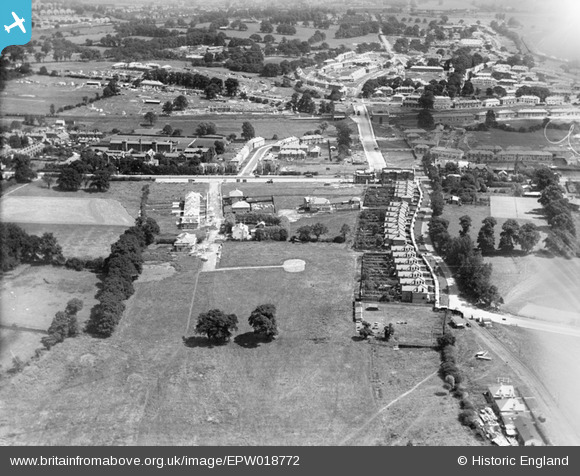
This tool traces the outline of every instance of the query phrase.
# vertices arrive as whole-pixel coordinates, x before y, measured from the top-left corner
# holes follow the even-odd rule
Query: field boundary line
[[[386,410],[401,399],[408,395],[414,391],[420,386],[427,381],[438,374],[438,370],[428,375],[426,378],[425,378],[416,384],[416,385],[376,411],[366,422],[357,429],[352,432],[341,441],[338,444],[339,447],[344,445],[366,427]]]

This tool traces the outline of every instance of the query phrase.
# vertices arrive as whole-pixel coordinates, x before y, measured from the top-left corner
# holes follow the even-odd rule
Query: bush
[[[471,428],[475,428],[476,427],[477,415],[475,411],[473,410],[463,410],[459,415],[459,420],[462,424]]]
[[[86,262],[85,261],[78,258],[73,257],[66,260],[65,265],[66,268],[76,270],[74,271],[79,271],[83,270],[86,264]]]

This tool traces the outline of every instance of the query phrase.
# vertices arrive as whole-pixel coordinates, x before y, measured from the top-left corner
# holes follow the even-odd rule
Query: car
[[[328,183],[324,183],[324,186],[329,186],[332,184],[330,183],[326,182]]]
[[[272,179],[270,179],[266,181],[267,184],[271,184],[274,183]]]

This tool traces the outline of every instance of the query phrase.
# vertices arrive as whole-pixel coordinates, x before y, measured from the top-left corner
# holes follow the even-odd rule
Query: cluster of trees
[[[93,335],[101,337],[109,337],[114,331],[125,309],[124,301],[130,297],[134,292],[133,282],[142,271],[143,260],[142,253],[145,248],[155,241],[155,236],[161,231],[154,219],[142,215],[136,219],[135,225],[126,230],[111,247],[111,253],[105,260],[101,287],[97,296],[99,303],[92,308],[89,321],[86,326],[86,331]]]
[[[199,314],[195,329],[196,333],[207,336],[210,341],[222,344],[229,341],[234,331],[238,330],[238,317],[234,314],[227,314],[218,309],[213,309],[207,312]],[[248,319],[248,323],[253,329],[254,334],[258,337],[267,341],[274,339],[278,334],[275,305],[267,303],[257,306],[251,313]],[[187,342],[187,338],[183,337],[184,342]]]
[[[15,224],[9,223],[0,223],[0,260],[2,272],[10,271],[22,263],[39,264],[53,264],[60,265],[64,264],[65,260],[63,256],[61,247],[52,233],[45,233],[41,236],[27,234],[22,228]]]
[[[263,226],[256,229],[254,236],[254,241],[269,241],[267,240],[276,241],[286,241],[288,238],[288,231],[286,227],[280,226]]]
[[[537,201],[542,205],[550,227],[550,231],[545,241],[545,247],[554,253],[568,257],[580,256],[580,245],[577,239],[577,231],[572,213],[578,211],[578,207],[570,203],[564,195],[564,190],[559,184],[558,177],[553,171],[546,167],[542,167],[535,170],[533,180],[537,187],[541,192],[541,196]]]
[[[314,241],[319,241],[320,236],[327,234],[329,231],[327,227],[322,223],[319,222],[312,225],[303,225],[297,229],[298,239],[303,242]]]
[[[79,333],[77,318],[77,314],[83,307],[83,301],[77,298],[74,298],[68,301],[65,311],[58,311],[54,317],[48,330],[48,336],[41,338],[41,342],[46,349],[48,350],[55,345],[70,337],[76,337]]]
[[[468,233],[471,223],[471,219],[465,216],[460,219],[462,229],[458,237],[451,237],[448,231],[449,222],[445,219],[434,215],[429,223],[429,235],[436,250],[441,254],[453,273],[462,292],[477,303],[487,306],[496,306],[502,303],[502,299],[497,289],[490,281],[492,268],[491,264],[484,263],[481,251],[487,252],[490,241],[488,228],[491,227],[492,243],[493,241],[493,228],[495,220],[490,217],[484,220],[484,225],[479,235],[485,238],[477,238],[481,250],[476,250],[473,242]]]
[[[32,169],[31,161],[29,157],[21,154],[15,154],[11,162],[14,172],[14,178],[17,183],[28,183],[37,177],[37,173]]]
[[[376,21],[368,21],[370,22],[350,23],[346,23],[340,24],[335,36],[336,39],[342,39],[363,36],[374,33],[374,34],[378,34],[380,31],[380,23]]]
[[[86,150],[85,156],[81,160],[75,161],[68,165],[62,167],[56,181],[58,189],[62,191],[78,191],[83,184],[90,189],[100,192],[107,191],[110,187],[110,179],[115,170],[111,164],[106,164],[103,159]],[[45,174],[48,187],[51,185],[51,178]]]

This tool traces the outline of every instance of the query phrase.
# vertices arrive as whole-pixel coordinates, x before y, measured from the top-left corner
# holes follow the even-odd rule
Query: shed
[[[517,438],[520,443],[525,446],[544,446],[544,443],[535,426],[532,420],[528,417],[523,416],[519,416],[514,419],[514,425],[516,429],[517,434]]]

